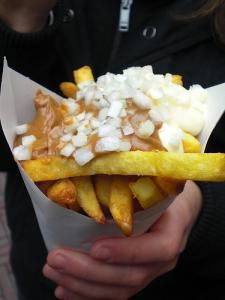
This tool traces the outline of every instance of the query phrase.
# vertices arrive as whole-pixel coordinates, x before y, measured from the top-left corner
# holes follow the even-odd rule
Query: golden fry
[[[182,76],[180,75],[172,75],[172,81],[174,84],[183,85],[183,83]]]
[[[150,177],[141,177],[135,182],[129,184],[131,190],[134,196],[138,201],[142,208],[146,209],[166,198],[166,195],[162,193],[162,192]]]
[[[76,94],[78,90],[78,87],[72,82],[62,82],[60,85],[60,89],[64,96],[70,98],[68,97],[75,98],[76,96]]]
[[[114,176],[112,180],[111,186],[110,197],[110,204],[109,208],[113,218],[115,222],[126,236],[130,236],[132,234],[133,226],[133,199],[132,194],[129,187],[129,177],[119,176]]]
[[[183,140],[183,144],[184,152],[187,153],[200,153],[201,151],[201,145],[199,141],[193,136],[191,134],[185,133],[184,139]]]
[[[94,77],[91,69],[89,66],[85,66],[73,71],[74,79],[77,84],[79,84],[86,81],[94,81]]]
[[[46,195],[47,195],[47,189],[56,181],[42,181],[44,182],[39,181],[41,182],[36,182],[37,187]]]
[[[174,196],[181,192],[183,188],[184,184],[184,181],[180,181],[169,178],[159,177],[155,177],[155,181],[156,183],[163,192],[169,195],[173,195]]]
[[[84,211],[87,215],[94,219],[97,223],[103,224],[107,221],[106,220],[95,194],[94,188],[90,177],[77,177],[72,179],[76,187],[77,191],[77,196],[78,202],[80,206]]]
[[[47,189],[47,194],[48,198],[62,206],[75,210],[79,210],[79,206],[77,200],[77,192],[75,187],[71,180],[67,179],[63,179],[55,182],[49,187]]]
[[[111,175],[116,174],[124,175],[155,176],[166,177],[180,180],[213,181],[225,181],[225,154],[219,153],[172,153],[161,151],[150,152],[134,151],[126,152],[112,153],[96,158],[89,163],[83,166],[79,166],[73,158],[69,159],[61,157],[51,157],[41,158],[34,160],[30,160],[21,162],[24,169],[33,181],[44,181],[77,176],[86,176],[98,174],[106,174]]]
[[[97,197],[100,203],[107,207],[109,207],[110,197],[110,191],[111,187],[112,177],[107,175],[96,175],[95,178],[95,189]]]

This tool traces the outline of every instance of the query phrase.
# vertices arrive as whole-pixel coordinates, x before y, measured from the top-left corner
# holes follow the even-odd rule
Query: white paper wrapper
[[[19,168],[33,204],[41,231],[46,245],[49,250],[57,246],[64,246],[73,247],[79,249],[88,250],[93,242],[97,239],[108,236],[123,236],[115,224],[111,221],[104,225],[100,225],[96,223],[90,218],[70,210],[63,208],[49,200],[28,177],[18,163]],[[35,113],[33,102],[32,100],[36,93],[37,89],[41,89],[45,92],[51,94],[56,99],[60,99],[60,97],[43,87],[11,69],[7,65],[6,59],[4,65],[0,101],[0,115],[3,131],[10,147],[12,149],[15,136],[15,127],[20,124],[27,123],[31,121]],[[222,115],[225,109],[225,83],[208,89],[209,95],[209,107],[206,118],[206,123],[200,137],[203,152],[210,135],[216,124]],[[135,213],[134,220],[134,235],[140,234],[146,231],[159,217],[163,212],[172,202],[174,198],[168,198],[151,208],[146,210]]]

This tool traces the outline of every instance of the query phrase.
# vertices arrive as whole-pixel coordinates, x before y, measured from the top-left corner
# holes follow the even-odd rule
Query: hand
[[[184,249],[190,232],[198,216],[201,206],[201,193],[197,186],[192,182],[187,182],[183,191],[155,224],[152,226],[150,231],[138,237],[124,238],[110,238],[97,241],[93,246],[89,255],[70,249],[57,249],[50,252],[45,266],[43,272],[45,276],[54,281],[59,285],[55,293],[58,298],[66,300],[93,299],[102,299],[106,300],[115,299],[127,299],[141,290],[157,277],[173,269],[176,265],[179,255]]]
[[[0,19],[12,29],[18,32],[26,33],[31,32],[35,32],[41,30],[45,26],[48,15],[50,10],[52,9],[56,2],[56,0],[0,0]]]

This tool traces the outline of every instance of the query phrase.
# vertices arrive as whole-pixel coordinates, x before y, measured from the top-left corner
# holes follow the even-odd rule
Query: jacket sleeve
[[[198,183],[202,193],[203,199],[203,205],[198,219],[191,233],[185,250],[181,256],[180,262],[180,266],[183,266],[185,270],[192,269],[192,276],[202,278],[202,277],[223,279],[225,275],[225,256],[224,258],[225,249],[225,181],[220,183]],[[194,268],[196,272],[193,272]]]
[[[2,73],[3,57],[7,57],[8,65],[17,71],[50,88],[55,89],[56,79],[53,85],[53,79],[48,81],[47,74],[49,75],[50,71],[54,66],[55,60],[53,58],[49,59],[49,57],[54,51],[55,36],[62,23],[63,8],[60,2],[58,2],[54,10],[54,23],[50,26],[46,26],[42,31],[34,33],[19,33],[14,31],[0,21],[0,77],[1,79]],[[0,125],[0,171],[7,171],[15,167],[15,165],[2,131],[1,124]]]

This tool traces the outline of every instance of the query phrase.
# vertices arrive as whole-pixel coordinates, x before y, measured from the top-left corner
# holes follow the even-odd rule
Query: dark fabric
[[[202,1],[187,0],[183,1],[165,1],[135,0],[132,8],[130,29],[128,33],[117,33],[120,0],[81,0],[71,1],[63,1],[64,7],[58,5],[55,12],[55,22],[54,26],[34,35],[21,35],[10,30],[3,24],[0,25],[0,57],[6,56],[11,67],[53,90],[58,92],[58,85],[61,81],[72,80],[72,70],[83,65],[90,65],[93,69],[96,77],[107,71],[119,72],[129,66],[142,66],[152,64],[155,73],[170,73],[182,75],[186,86],[197,83],[205,87],[211,86],[225,81],[225,49],[217,40],[213,38],[210,20],[205,19],[187,22],[181,20],[181,15],[187,13],[200,5]],[[157,279],[133,299],[142,299],[151,298],[156,300],[165,299],[225,299],[225,223],[225,183],[201,183],[200,186],[204,197],[203,208],[198,221],[190,236],[187,248],[182,255],[175,270]],[[0,168],[9,170],[6,194],[6,204],[8,220],[12,235],[12,242],[11,261],[21,292],[27,300],[54,299],[52,291],[54,286],[41,275],[41,270],[45,262],[47,253],[37,223],[31,203],[19,174],[16,170],[12,159],[6,157],[8,149],[1,135],[0,144],[0,149],[5,149],[0,158]],[[225,137],[223,133],[225,126],[223,117],[213,134],[208,146],[207,150],[214,152],[225,152]],[[143,30],[148,26],[153,26],[156,30],[155,37],[146,39],[143,35]],[[73,18],[66,22],[64,17],[68,8],[72,8],[75,13]]]
[[[6,208],[8,223],[11,230],[12,245],[10,257],[13,271],[16,276],[17,284],[22,295],[27,299],[45,299],[47,300],[54,299],[53,294],[55,286],[42,275],[42,269],[46,261],[47,252],[40,232],[35,214],[30,200],[25,187],[20,176],[19,171],[16,169],[8,174],[6,189]]]

